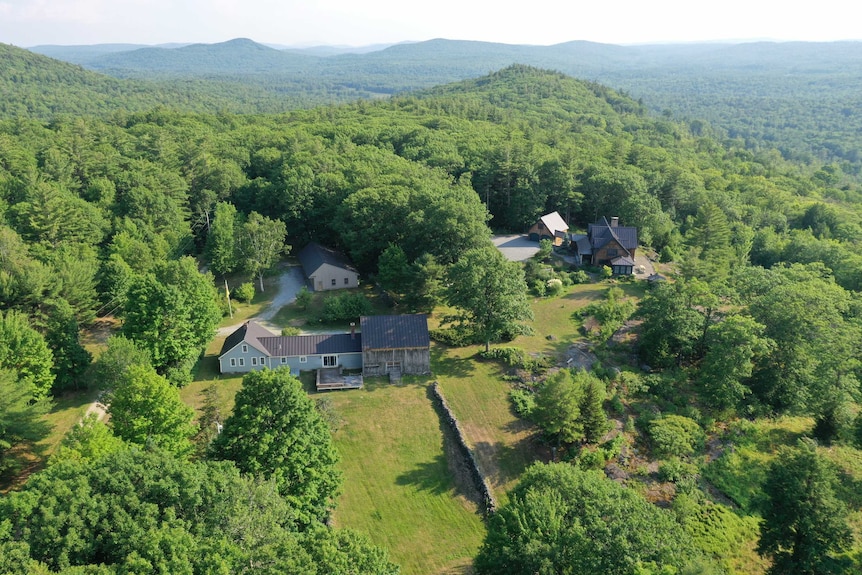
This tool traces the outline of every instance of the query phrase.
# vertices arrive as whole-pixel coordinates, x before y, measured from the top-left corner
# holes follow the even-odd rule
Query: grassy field
[[[718,488],[744,510],[750,512],[756,497],[766,476],[768,468],[780,446],[794,444],[798,438],[811,429],[813,422],[810,418],[794,417],[783,417],[775,419],[762,419],[752,422],[741,420],[730,431],[727,438],[732,444],[719,458],[712,461],[704,470],[704,477]]]
[[[469,486],[461,488],[447,456],[448,442],[438,416],[434,410],[425,383],[411,383],[395,386],[373,383],[362,390],[329,393],[325,396],[330,400],[343,421],[333,438],[341,455],[345,482],[335,515],[335,525],[357,528],[368,534],[374,542],[389,549],[392,560],[400,564],[405,575],[453,574],[467,573],[484,535],[484,527],[476,505],[469,496]]]
[[[524,469],[538,458],[547,459],[546,451],[537,439],[537,431],[534,426],[516,417],[512,411],[508,395],[511,385],[500,378],[503,374],[498,363],[483,361],[475,356],[483,347],[451,348],[435,344],[432,349],[432,367],[443,394],[459,421],[468,444],[473,451],[499,502],[505,502],[508,491],[513,488]]]

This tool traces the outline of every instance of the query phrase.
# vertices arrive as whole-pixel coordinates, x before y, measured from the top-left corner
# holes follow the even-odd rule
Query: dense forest
[[[247,375],[223,434],[204,433],[176,392],[193,378],[198,360],[224,313],[213,278],[239,271],[260,279],[282,254],[316,241],[345,251],[369,281],[385,291],[397,311],[430,311],[443,319],[435,337],[449,346],[481,344],[491,360],[511,361],[535,372],[513,396],[516,412],[536,426],[559,462],[529,468],[492,518],[474,564],[478,573],[816,573],[853,572],[862,566],[860,365],[862,200],[859,185],[837,166],[799,163],[773,150],[715,138],[707,123],[676,121],[604,85],[522,65],[415,93],[266,115],[221,112],[213,94],[213,112],[187,111],[183,98],[134,82],[112,80],[4,47],[3,57],[19,64],[3,68],[4,118],[0,123],[0,383],[7,401],[0,408],[0,472],[12,479],[23,469],[22,453],[47,433],[42,418],[52,399],[93,384],[108,390],[110,425],[91,420],[73,430],[45,467],[0,500],[0,571],[14,573],[241,572],[395,573],[398,569],[366,535],[327,524],[342,482],[324,413],[288,374],[265,371]],[[488,346],[530,330],[530,298],[603,276],[604,270],[561,270],[549,263],[508,264],[490,244],[491,231],[520,233],[549,211],[559,211],[575,229],[611,214],[639,230],[641,248],[670,266],[674,280],[642,292],[636,304],[613,288],[587,312],[607,327],[634,317],[638,326],[637,361],[613,369],[614,354],[589,374],[555,370]],[[601,471],[622,458],[620,445],[601,445],[611,410],[622,414],[627,430],[659,466],[656,476],[674,488],[663,509],[646,501],[644,481],[613,482]],[[757,424],[790,415],[806,422],[798,440],[773,448],[764,477],[750,478],[744,448],[757,441]],[[95,361],[80,341],[80,328],[110,315],[122,324]],[[766,565],[732,565],[725,557],[739,545],[754,546]],[[711,461],[704,455],[726,433],[740,448]],[[54,82],[64,82],[32,104],[14,95],[34,94]],[[118,92],[90,102],[101,90]],[[476,298],[480,285],[495,288]]]
[[[475,77],[517,63],[557,70],[574,77],[596,81],[631,95],[651,109],[691,123],[719,138],[737,139],[752,150],[778,150],[785,157],[818,168],[826,164],[834,178],[850,177],[858,181],[862,168],[858,135],[862,130],[858,113],[862,88],[862,46],[859,42],[706,44],[619,46],[576,41],[549,46],[527,46],[437,39],[367,52],[322,56],[317,51],[276,50],[242,38],[219,44],[150,48],[44,46],[33,50],[121,78],[182,80],[208,101],[214,93],[228,96],[223,108],[235,111],[276,111],[318,103],[345,102],[359,97],[374,98]]]

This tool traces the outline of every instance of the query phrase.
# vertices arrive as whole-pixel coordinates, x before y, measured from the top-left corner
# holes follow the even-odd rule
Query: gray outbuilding
[[[339,252],[312,242],[301,251],[298,256],[309,285],[313,291],[330,290],[359,287],[359,273],[347,258]]]

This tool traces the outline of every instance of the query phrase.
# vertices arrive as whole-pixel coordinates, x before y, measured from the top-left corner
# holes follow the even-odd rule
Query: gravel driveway
[[[282,307],[291,303],[296,300],[296,295],[305,284],[305,278],[301,266],[290,266],[280,275],[278,283],[278,292],[273,299],[269,306],[258,315],[255,319],[260,322],[266,322],[274,317]]]
[[[305,284],[305,277],[301,266],[296,265],[286,267],[279,277],[278,282],[277,292],[270,304],[259,314],[251,319],[277,334],[281,334],[281,328],[271,324],[270,321],[282,307],[295,301],[297,294]],[[236,330],[242,324],[220,327],[217,331],[218,335],[225,336]]]
[[[539,251],[539,243],[529,240],[528,236],[520,234],[514,235],[503,235],[493,236],[492,240],[494,244],[509,261],[526,261]]]

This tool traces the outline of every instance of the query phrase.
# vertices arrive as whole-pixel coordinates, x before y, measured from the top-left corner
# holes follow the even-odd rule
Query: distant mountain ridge
[[[620,74],[627,71],[642,70],[644,66],[687,70],[708,65],[712,71],[751,66],[778,71],[790,71],[820,66],[859,65],[862,60],[862,42],[780,42],[677,44],[624,46],[583,41],[572,41],[548,46],[507,44],[475,41],[436,39],[420,42],[355,48],[318,46],[309,48],[272,48],[245,38],[238,38],[221,43],[177,45],[169,47],[111,44],[87,46],[36,46],[31,51],[101,70],[186,74],[215,74],[228,75],[257,71],[288,72],[304,65],[320,65],[322,74],[361,64],[356,73],[371,72],[383,62],[397,67],[406,63],[420,64],[439,75],[449,76],[453,72],[474,76],[514,63],[520,63],[554,69],[576,76],[592,73]]]

